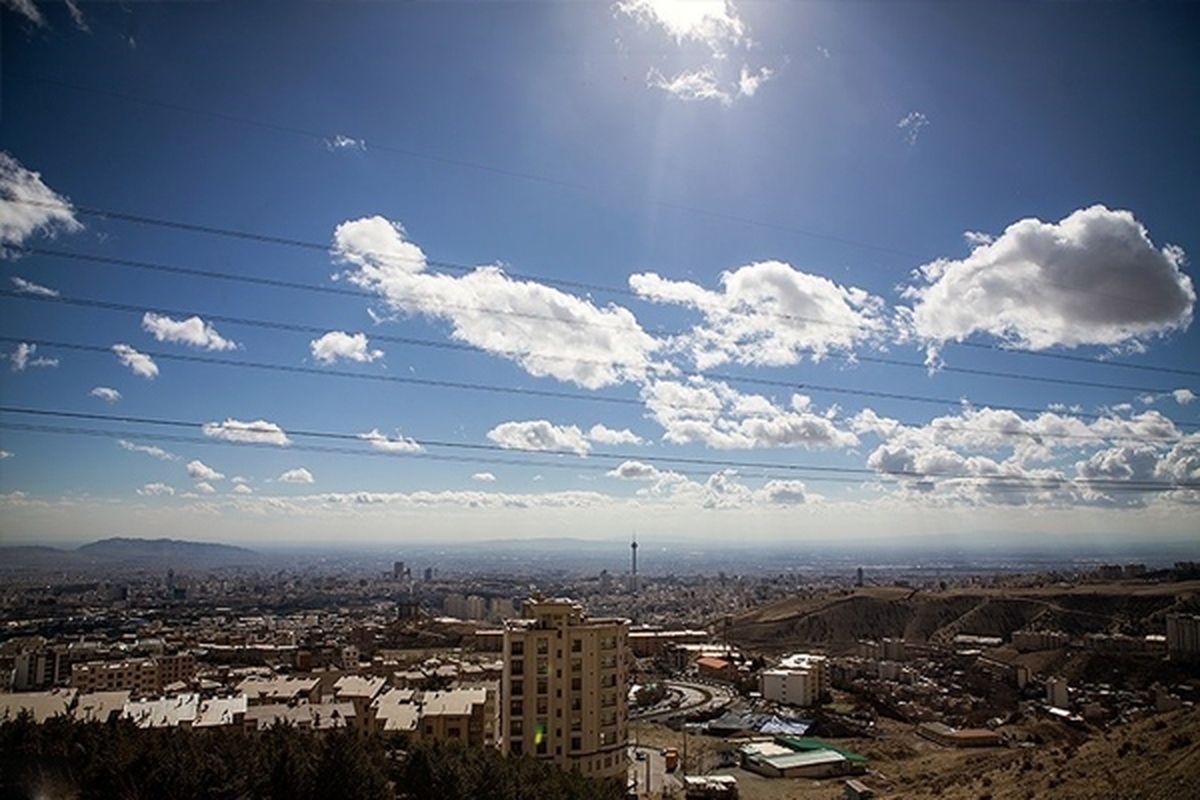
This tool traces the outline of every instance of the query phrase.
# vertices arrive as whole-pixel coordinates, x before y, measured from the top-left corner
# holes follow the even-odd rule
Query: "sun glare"
[[[690,39],[711,44],[720,40],[737,41],[744,33],[744,24],[726,0],[628,0],[618,5],[622,11],[646,24],[655,23],[662,26],[678,43]]]

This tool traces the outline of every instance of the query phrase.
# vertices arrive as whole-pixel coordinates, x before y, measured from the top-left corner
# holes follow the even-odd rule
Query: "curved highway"
[[[733,698],[732,690],[727,687],[674,680],[662,681],[670,692],[680,695],[681,699],[678,704],[665,707],[660,703],[641,713],[631,713],[631,719],[638,720],[655,721],[700,710],[726,706]]]

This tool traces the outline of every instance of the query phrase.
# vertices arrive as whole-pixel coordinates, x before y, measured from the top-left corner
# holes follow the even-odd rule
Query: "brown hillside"
[[[903,638],[915,642],[946,642],[959,633],[1009,638],[1013,631],[1028,627],[1060,630],[1075,636],[1096,632],[1138,634],[1163,633],[1166,612],[1195,609],[1200,582],[1163,584],[1119,584],[1037,588],[1017,590],[971,589],[931,592],[897,588],[868,588],[849,593],[844,590],[817,597],[787,598],[735,617],[728,628],[728,639],[745,647],[771,652],[808,644],[847,644],[860,639]]]

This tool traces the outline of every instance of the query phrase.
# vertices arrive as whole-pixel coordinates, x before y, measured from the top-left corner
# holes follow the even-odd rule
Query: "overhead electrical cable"
[[[207,321],[265,329],[322,335],[332,328],[197,311],[148,305],[138,305],[82,298],[37,294],[0,289],[0,296],[21,300],[68,305],[139,314],[147,312],[179,317],[198,316]],[[546,354],[523,350],[484,349],[462,342],[433,340],[398,336],[373,332],[372,340],[417,347],[447,349],[502,356],[511,358],[534,357],[538,359],[628,369],[643,369],[647,365],[582,358],[558,354]],[[1131,392],[1146,395],[1162,395],[1170,392],[1171,388],[1140,386],[998,371],[946,365],[939,370],[944,372],[1010,380]],[[794,383],[708,372],[682,372],[683,377],[700,377],[719,380],[778,386],[794,386]],[[927,364],[882,357],[855,355],[854,361],[921,370],[927,370]],[[515,313],[504,309],[492,309],[487,312],[502,315]]]
[[[266,286],[367,297],[375,297],[370,292],[267,278],[248,276],[101,256],[92,256],[69,251],[16,245],[9,248],[15,251],[54,257],[88,260],[120,266],[259,284]],[[203,234],[238,238],[274,245],[285,245],[329,253],[330,245],[316,242],[98,209],[72,206],[72,210],[80,213]],[[1011,345],[963,341],[949,341],[941,344],[954,344],[966,348],[986,350],[1039,358],[1050,358],[1095,366],[1114,367],[1200,377],[1200,371],[1148,365],[1110,359],[1099,360],[1065,354],[1019,349]],[[565,280],[516,272],[505,271],[505,275],[512,279],[589,292],[613,294],[653,302],[632,289]],[[755,311],[757,315],[803,324],[845,328],[856,331],[864,330],[862,325],[770,311]],[[476,267],[425,258],[427,265],[462,273],[473,271]],[[507,310],[510,315],[549,319],[562,323],[560,318],[528,314]],[[14,200],[6,201],[39,206],[54,205],[39,201]],[[389,254],[364,251],[364,255],[387,259]],[[488,310],[472,306],[473,311]]]
[[[156,350],[145,349],[138,352],[155,359],[306,375],[323,376],[444,389],[539,397],[641,407],[647,404],[646,398],[621,397],[525,387],[343,370],[334,368],[279,364]],[[752,379],[757,382],[791,390],[819,391],[962,408],[962,399],[944,398],[832,386],[803,382],[768,381],[764,379]],[[1177,436],[1165,435],[1161,437],[1090,434],[1076,434],[1065,432],[1010,431],[973,426],[962,431],[975,430],[993,435],[1018,436],[1033,439],[1078,439],[1086,441],[1105,441],[1111,439],[1169,442],[1177,440]],[[42,347],[110,355],[113,349],[107,346],[63,342],[32,337],[13,337],[3,336],[0,342],[12,344],[28,343]],[[1041,416],[1048,410],[1008,405],[983,405],[989,409]],[[691,409],[712,411],[709,406],[663,402],[660,407],[686,410]],[[1074,416],[1079,419],[1112,420],[1111,416],[1099,413],[1078,412]],[[1200,428],[1200,423],[1172,423],[1179,431]],[[960,429],[954,428],[942,431],[951,434]],[[731,375],[730,380],[741,380]]]
[[[1062,483],[1076,481],[1093,486],[1113,486],[1170,490],[1200,488],[1200,482],[1139,481],[1135,479],[1101,478],[1071,479],[1002,474],[973,476],[951,471],[894,471],[880,472],[869,468],[722,459],[707,459],[673,456],[647,458],[644,454],[592,452],[577,454],[570,451],[509,448],[493,444],[482,444],[423,439],[413,439],[422,447],[509,454],[518,453],[523,457],[554,457],[575,456],[580,459],[576,466],[590,459],[618,462],[646,460],[661,464],[681,464],[721,470],[734,469],[772,470],[791,473],[810,472],[819,474],[951,480],[963,479],[1040,484],[1048,481]],[[0,406],[0,414],[55,418],[181,429],[200,430],[211,423],[165,418]],[[373,446],[362,434],[329,431],[292,429],[283,431],[287,437],[356,442],[360,444],[352,453],[387,453]],[[237,442],[217,437],[185,438],[179,440],[191,443],[220,442],[236,446],[255,445],[275,449],[293,449],[293,444],[285,445],[263,442]],[[145,438],[146,434],[133,431],[119,432],[80,428],[101,435],[125,435]],[[249,429],[239,429],[243,433],[278,434],[275,428]],[[386,454],[421,457],[423,453],[409,452]],[[546,462],[539,461],[530,465],[541,466]]]

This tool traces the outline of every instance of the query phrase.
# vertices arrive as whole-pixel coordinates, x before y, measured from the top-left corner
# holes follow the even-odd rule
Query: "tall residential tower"
[[[514,754],[527,753],[594,777],[623,777],[626,771],[628,670],[627,619],[588,619],[581,605],[567,599],[530,599],[523,605],[523,619],[506,621],[504,635],[504,673],[502,685],[501,728],[506,750]]]

